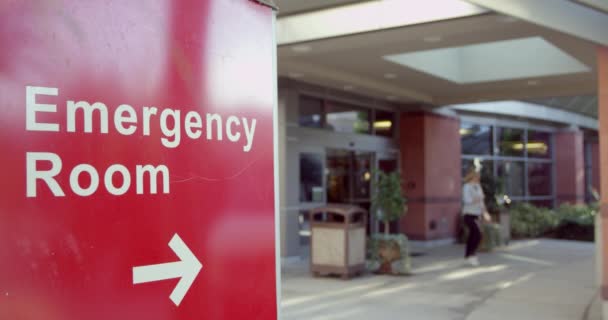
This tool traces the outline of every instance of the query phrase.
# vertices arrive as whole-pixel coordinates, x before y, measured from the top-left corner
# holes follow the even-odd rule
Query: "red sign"
[[[276,76],[274,54],[273,12],[269,7],[250,0],[131,1],[125,0],[2,1],[0,8],[0,178],[0,319],[30,320],[185,319],[277,319],[273,140],[273,116]]]

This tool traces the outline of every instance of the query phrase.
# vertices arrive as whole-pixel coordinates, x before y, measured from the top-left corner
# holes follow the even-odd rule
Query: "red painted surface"
[[[584,203],[585,187],[584,152],[583,132],[579,131],[563,131],[555,134],[555,143],[556,191],[557,201],[558,205],[564,203]]]
[[[75,1],[27,1],[4,1],[0,5],[0,99],[0,141],[2,176],[0,187],[0,319],[30,320],[103,319],[276,319],[272,120],[273,112],[273,49],[272,10],[250,1]],[[176,256],[167,245],[176,232],[204,266],[178,308],[168,299],[178,279],[133,285],[132,267],[178,261]],[[243,136],[237,144],[228,140],[225,131],[222,141],[206,138],[192,139],[187,137],[182,123],[188,111],[220,114],[224,120],[231,115],[258,120],[250,152],[243,151]],[[55,197],[44,181],[37,180],[37,197],[26,197],[26,152],[51,152],[61,157],[63,168],[56,178],[66,196]],[[181,143],[175,148],[164,147],[158,115],[151,120],[149,137],[143,134],[141,111],[145,105],[182,111]],[[109,112],[109,133],[100,133],[99,115],[93,117],[93,133],[83,133],[82,114],[77,114],[76,132],[66,132],[66,100],[104,102]],[[27,85],[58,88],[58,96],[37,96],[37,102],[57,105],[57,113],[38,113],[37,122],[59,123],[59,132],[26,131],[26,89]],[[134,167],[147,164],[167,166],[170,171],[170,193],[162,193],[163,180],[157,180],[158,194],[136,194]],[[100,173],[100,188],[90,196],[77,196],[70,188],[70,170],[80,163],[90,164]],[[112,164],[122,164],[132,173],[131,186],[124,195],[114,196],[105,190],[103,172]],[[139,123],[134,134],[127,136],[116,132],[112,116],[119,104],[128,104],[136,110]],[[38,170],[50,169],[50,162],[38,162]],[[85,174],[78,181],[85,187],[91,183]],[[124,181],[117,177],[111,181],[118,186]]]
[[[429,240],[455,237],[460,213],[461,173],[461,152],[459,130],[459,123],[457,119],[426,113],[402,113],[400,125],[400,144],[402,160],[402,171],[405,193],[409,200],[408,207],[408,214],[401,220],[401,230],[409,237],[416,240]]]

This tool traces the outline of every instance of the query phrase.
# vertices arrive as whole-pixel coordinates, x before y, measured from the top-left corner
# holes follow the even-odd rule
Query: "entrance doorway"
[[[326,157],[327,169],[326,183],[327,187],[327,197],[328,203],[340,203],[357,205],[369,210],[371,198],[371,183],[374,154],[373,152],[345,150],[337,149],[327,149]]]
[[[373,191],[372,181],[374,169],[386,172],[392,172],[399,169],[398,152],[379,152],[360,150],[353,150],[333,148],[327,148],[319,146],[299,146],[298,150],[299,162],[299,185],[298,196],[299,200],[298,211],[298,229],[300,253],[303,257],[309,253],[310,235],[310,221],[308,213],[310,209],[328,204],[350,204],[359,206],[369,211],[371,206],[371,198]],[[372,213],[368,218],[368,234],[379,231],[378,225]],[[397,222],[390,228],[397,230]]]

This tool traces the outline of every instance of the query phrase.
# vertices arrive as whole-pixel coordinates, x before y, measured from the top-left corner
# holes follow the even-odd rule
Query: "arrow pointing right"
[[[172,279],[177,278],[181,278],[170,296],[170,298],[176,306],[179,306],[203,266],[179,236],[175,234],[169,243],[169,246],[178,257],[180,261],[168,263],[135,267],[133,269],[133,284],[137,284]]]

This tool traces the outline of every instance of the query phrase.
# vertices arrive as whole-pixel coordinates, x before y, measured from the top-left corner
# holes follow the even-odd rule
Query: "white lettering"
[[[76,122],[75,124],[76,113],[78,109],[82,109],[84,118],[84,132],[88,133],[92,133],[93,111],[98,110],[100,117],[100,133],[108,133],[108,114],[106,105],[100,102],[96,102],[92,105],[85,101],[73,102],[75,101],[67,101],[67,132],[76,132]]]
[[[36,181],[39,179],[43,180],[54,196],[59,197],[66,196],[54,177],[59,174],[62,168],[62,162],[59,156],[53,153],[39,152],[26,152],[26,181],[27,197],[36,197],[37,195]],[[47,161],[51,163],[51,169],[44,171],[37,170],[37,161]]]
[[[97,172],[95,168],[88,164],[80,164],[75,167],[71,172],[70,177],[70,186],[73,192],[78,195],[83,197],[92,195],[97,189],[99,185],[99,177]],[[83,188],[80,184],[79,178],[82,172],[86,172],[90,178],[90,183],[87,188]]]
[[[170,189],[169,186],[169,172],[168,168],[164,165],[160,165],[156,167],[149,165],[141,166],[143,165],[137,165],[136,168],[137,194],[143,194],[144,174],[148,172],[150,179],[150,194],[157,194],[157,177],[159,173],[162,173],[163,183],[163,193],[168,194]]]
[[[104,183],[107,190],[110,194],[117,195],[121,195],[125,194],[128,190],[131,182],[131,178],[130,174],[128,170],[125,166],[118,164],[114,164],[109,167],[106,171],[104,177]],[[113,182],[113,177],[115,172],[119,172],[122,176],[123,180],[122,186],[116,187]]]
[[[40,123],[36,121],[36,112],[48,112],[55,113],[58,107],[54,104],[40,104],[36,103],[36,95],[58,96],[58,89],[54,88],[42,87],[26,86],[26,130],[31,131],[40,131],[59,132],[59,124],[53,123]]]
[[[238,117],[234,116],[230,116],[227,120],[226,129],[226,134],[229,140],[235,142],[239,140],[241,135],[240,131],[235,134],[233,134],[232,129],[232,125],[233,123],[238,126],[240,125]]]
[[[188,136],[193,139],[199,139],[202,133],[200,129],[202,128],[202,120],[200,116],[197,112],[193,111],[189,111],[191,112],[188,112],[185,118],[185,129]],[[195,129],[197,130],[193,130],[193,128]]]
[[[114,117],[114,124],[118,132],[124,135],[130,135],[134,133],[137,128],[136,123],[137,125],[137,116],[135,111],[130,105],[126,104],[122,104],[115,110]],[[124,126],[124,123],[131,124],[127,127]],[[127,114],[126,116],[124,115],[125,111]]]
[[[143,110],[143,116],[144,120],[143,127],[143,135],[149,136],[150,134],[150,119],[151,115],[156,115],[157,113],[157,108],[155,107],[144,107]]]
[[[217,140],[220,141],[222,140],[222,120],[220,115],[216,114],[207,114],[206,119],[207,135],[207,139],[209,140],[213,139],[213,128],[212,124],[214,120],[215,121],[217,130]]]
[[[244,152],[248,152],[252,149],[253,140],[255,132],[256,124],[256,119],[252,119],[251,127],[250,129],[246,118],[242,118],[245,131],[246,139],[247,143],[243,148]]]
[[[164,146],[168,148],[174,148],[178,146],[180,142],[180,110],[164,109],[161,113],[160,118],[160,122],[161,130],[165,136],[164,138],[161,138],[161,141]],[[173,128],[169,129],[167,125],[167,119],[170,115],[173,119],[174,124]],[[173,141],[171,141],[167,138],[170,138],[173,137]]]

